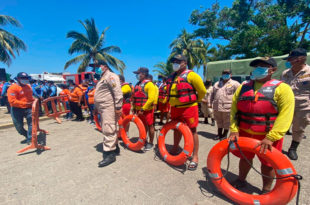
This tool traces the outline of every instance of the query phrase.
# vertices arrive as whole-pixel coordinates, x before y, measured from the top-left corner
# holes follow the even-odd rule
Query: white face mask
[[[173,69],[174,71],[178,71],[180,68],[180,64],[176,63],[173,63]]]

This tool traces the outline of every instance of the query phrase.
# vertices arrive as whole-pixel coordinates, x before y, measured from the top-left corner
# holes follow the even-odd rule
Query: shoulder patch
[[[111,83],[112,87],[116,87],[116,82],[115,78],[111,76],[109,80],[110,80],[110,85]]]

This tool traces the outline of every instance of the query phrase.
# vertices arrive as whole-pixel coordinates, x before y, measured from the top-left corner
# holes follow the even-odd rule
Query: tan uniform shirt
[[[225,112],[230,112],[232,101],[233,95],[237,89],[240,85],[240,83],[234,80],[230,79],[224,84],[225,83],[221,80],[215,83],[215,85],[213,87],[212,91],[208,100],[208,102],[212,104],[213,108],[214,111]]]
[[[98,82],[96,86],[96,90],[94,96],[95,106],[97,105],[95,104],[100,104],[100,107],[109,107],[114,104],[116,109],[121,109],[122,105],[123,95],[121,89],[120,81],[118,76],[114,73],[107,70],[101,77],[100,81]]]
[[[295,97],[295,111],[301,111],[310,110],[310,66],[306,65],[305,67],[294,76],[291,68],[284,71],[283,72],[281,78],[281,80],[290,85],[294,93]]]
[[[212,94],[213,86],[210,86],[207,90],[207,92],[204,97],[203,100],[207,100],[207,103],[206,103],[209,107],[210,103],[208,100],[210,99],[211,92]]]

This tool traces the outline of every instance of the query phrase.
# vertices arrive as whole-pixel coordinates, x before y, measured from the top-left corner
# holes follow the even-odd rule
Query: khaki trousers
[[[295,108],[294,116],[292,124],[292,136],[294,141],[301,142],[302,138],[303,138],[306,127],[310,124],[310,110],[296,110]]]
[[[213,109],[208,107],[206,103],[201,103],[201,110],[203,113],[205,118],[209,117],[213,119],[214,117],[213,113]]]
[[[214,111],[214,117],[217,124],[217,127],[220,128],[229,129],[230,125],[230,112],[226,112]]]
[[[115,109],[114,105],[105,106],[105,105],[100,104],[96,104],[96,106],[100,115],[101,119],[101,123],[103,136],[103,151],[112,151],[116,149],[116,144],[118,143],[117,132],[117,123],[118,119],[116,119],[115,110]]]

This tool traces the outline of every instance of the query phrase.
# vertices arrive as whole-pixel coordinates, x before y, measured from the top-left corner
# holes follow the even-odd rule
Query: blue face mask
[[[140,78],[139,74],[136,74],[136,78],[139,82]]]
[[[96,67],[95,69],[95,73],[99,75],[103,74],[102,73],[102,71],[100,67]]]
[[[264,78],[268,76],[268,72],[269,68],[267,67],[257,67],[253,70],[252,75],[254,80],[259,80]]]
[[[288,60],[285,64],[286,68],[291,68],[292,66],[292,65]]]
[[[229,80],[230,78],[230,74],[223,74],[222,77],[223,80]]]
[[[94,88],[94,86],[90,86],[87,88],[92,89]]]
[[[254,76],[251,74],[250,76],[250,80],[255,80]]]

